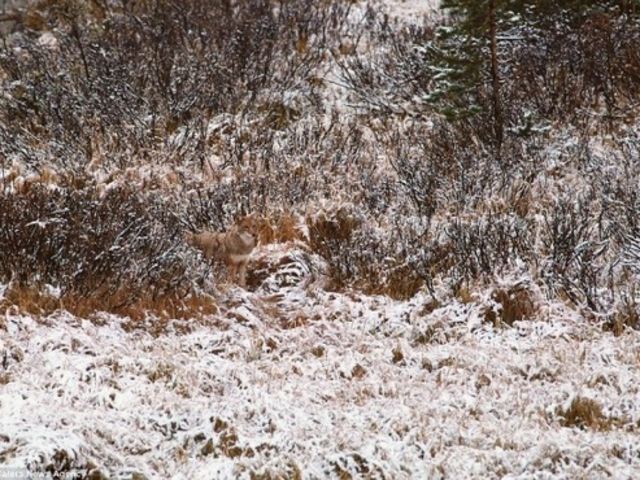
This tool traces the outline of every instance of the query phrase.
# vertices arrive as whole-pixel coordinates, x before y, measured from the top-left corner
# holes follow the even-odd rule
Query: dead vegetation
[[[134,306],[147,306],[153,311],[179,314],[188,310],[188,304],[196,308],[209,304],[197,291],[208,273],[180,239],[180,229],[176,220],[159,205],[128,189],[114,190],[102,198],[94,187],[82,189],[56,189],[34,188],[25,194],[0,195],[0,247],[4,256],[0,271],[0,276],[9,286],[2,302],[4,310],[16,305],[23,311],[43,315],[57,309],[67,309],[83,316],[97,310],[125,313],[135,311]]]
[[[514,272],[525,275],[547,299],[565,299],[617,334],[638,326],[638,293],[633,288],[640,274],[637,180],[640,145],[633,106],[639,101],[638,16],[616,8],[574,18],[566,12],[513,31],[515,40],[501,51],[504,74],[505,139],[497,156],[487,112],[448,122],[423,99],[435,88],[429,46],[436,42],[437,25],[402,25],[369,8],[360,11],[354,2],[279,2],[205,2],[200,0],[156,2],[143,0],[132,2],[32,2],[0,51],[0,76],[5,94],[0,99],[1,218],[0,229],[0,281],[11,285],[2,301],[4,309],[17,305],[24,311],[45,313],[61,307],[85,316],[98,309],[141,317],[145,308],[165,317],[216,311],[205,284],[221,284],[220,268],[211,269],[181,241],[184,230],[225,230],[240,215],[255,213],[261,249],[278,242],[321,256],[327,265],[325,288],[407,299],[424,290],[437,302],[470,296],[471,286]],[[485,320],[498,326],[536,316],[537,308],[527,289],[496,288]],[[272,262],[256,257],[248,271],[248,288],[258,289],[269,277],[282,286],[299,285],[301,266],[295,256]],[[342,91],[327,81],[326,72],[335,67],[340,72]],[[484,84],[476,93],[480,107],[489,101]],[[345,104],[335,104],[336,93],[347,95]]]
[[[493,303],[492,307],[486,309],[484,315],[485,321],[489,322],[496,327],[507,326],[513,326],[514,322],[518,321],[535,319],[537,312],[537,305],[529,285],[524,282],[501,288],[496,288],[491,294],[490,298]]]
[[[563,427],[575,427],[585,429],[592,429],[600,431],[605,431],[610,429],[617,424],[616,420],[605,415],[601,404],[595,400],[586,397],[576,396],[566,410],[559,408],[556,413],[561,418],[560,422]]]

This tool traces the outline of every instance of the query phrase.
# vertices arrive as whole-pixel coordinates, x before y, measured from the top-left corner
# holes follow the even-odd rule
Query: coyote
[[[244,288],[246,281],[246,268],[250,254],[256,245],[255,224],[253,217],[247,215],[224,233],[205,231],[198,233],[187,233],[184,238],[188,244],[201,250],[206,258],[210,261],[216,259],[224,261],[228,268],[231,281],[235,282],[239,274],[238,284]]]

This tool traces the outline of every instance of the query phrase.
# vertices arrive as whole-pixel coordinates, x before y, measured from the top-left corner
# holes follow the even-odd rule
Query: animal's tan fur
[[[225,232],[218,232],[204,231],[200,233],[187,233],[185,239],[188,244],[201,250],[206,258],[211,261],[217,259],[225,262],[229,271],[230,280],[235,282],[244,287],[246,283],[246,269],[249,257],[256,244],[255,222],[252,216],[246,216]]]

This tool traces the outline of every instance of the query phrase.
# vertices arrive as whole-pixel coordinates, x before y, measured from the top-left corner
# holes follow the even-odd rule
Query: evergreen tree
[[[437,40],[430,46],[434,79],[434,88],[428,100],[437,105],[438,110],[448,118],[454,120],[476,114],[482,110],[481,94],[484,86],[490,85],[493,125],[493,137],[498,155],[504,138],[504,124],[500,92],[500,60],[498,50],[498,33],[504,21],[508,0],[443,0],[441,6],[449,15],[451,24],[439,28]]]
[[[585,15],[596,10],[604,11],[614,9],[620,12],[633,13],[639,0],[612,0],[606,1],[568,0],[442,0],[441,7],[447,13],[448,23],[439,28],[436,40],[427,46],[428,66],[432,73],[433,87],[426,100],[449,119],[454,120],[474,115],[483,110],[490,110],[493,126],[493,140],[498,156],[504,140],[505,122],[501,92],[501,76],[506,70],[501,53],[506,42],[527,41],[526,35],[519,34],[527,27],[534,30],[545,30],[561,17],[568,22],[580,21]]]

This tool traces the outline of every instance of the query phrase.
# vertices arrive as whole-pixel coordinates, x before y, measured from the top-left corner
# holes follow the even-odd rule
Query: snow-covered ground
[[[232,286],[220,295],[220,314],[198,320],[169,322],[161,328],[153,318],[134,327],[126,319],[104,315],[88,321],[63,312],[43,318],[8,313],[0,322],[0,472],[19,472],[23,469],[80,472],[93,469],[93,478],[204,479],[268,478],[457,478],[606,478],[631,479],[640,476],[640,333],[632,330],[616,338],[561,304],[539,307],[536,318],[519,322],[510,328],[497,328],[483,321],[486,306],[479,300],[436,308],[422,295],[404,303],[376,296],[328,292],[309,282],[279,288],[267,283],[253,293]],[[593,401],[602,408],[571,423],[564,419],[573,403]]]
[[[386,5],[389,11],[394,16],[409,21],[421,20],[425,17],[431,17],[437,14],[440,1],[438,0],[383,0],[382,4]]]
[[[617,337],[558,300],[550,300],[531,285],[528,317],[509,326],[496,326],[488,312],[500,313],[493,294],[508,277],[463,294],[449,292],[440,304],[422,291],[406,302],[348,291],[336,293],[322,287],[323,264],[305,245],[291,243],[260,246],[253,257],[272,270],[261,285],[248,291],[228,285],[216,293],[219,313],[189,320],[166,320],[150,317],[143,322],[101,313],[85,320],[64,311],[41,317],[26,315],[11,307],[0,318],[0,478],[30,478],[47,471],[57,478],[128,479],[468,479],[637,479],[640,471],[640,331],[629,329]],[[179,189],[176,171],[200,184],[231,179],[230,169],[215,150],[200,171],[180,170],[181,166],[144,164],[119,172],[91,170],[105,193],[121,184]],[[531,192],[541,205],[549,204],[567,188],[584,192],[585,172],[577,167],[558,174],[567,149],[555,147],[561,140],[549,140],[548,152],[537,166],[548,173],[532,180]],[[437,14],[437,0],[380,0],[391,16],[410,23]],[[328,83],[323,99],[343,116],[349,111],[346,90],[340,87],[335,63],[323,66]],[[212,120],[209,133],[259,128],[259,124],[243,124],[244,112],[236,117],[224,114]],[[168,139],[178,149],[192,141],[185,126]],[[16,167],[3,174],[28,183],[31,177]],[[446,226],[449,210],[434,212],[432,222]],[[308,160],[295,149],[292,172]],[[39,175],[40,181],[54,189],[56,175]],[[308,204],[310,213],[323,211],[316,202]],[[363,15],[365,3],[360,2],[352,15]],[[336,210],[345,199],[336,194]],[[0,284],[0,305],[6,289]],[[291,130],[273,134],[290,137]]]

